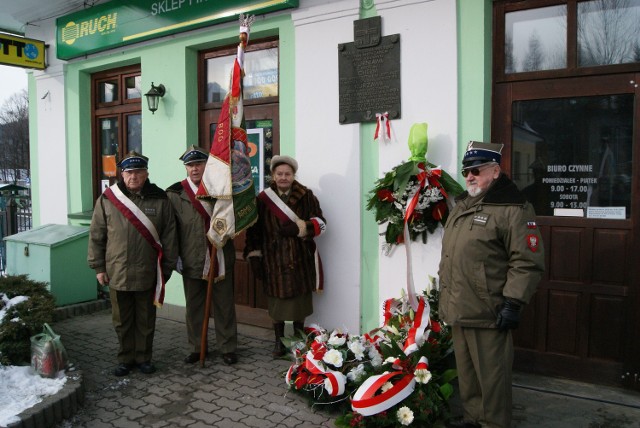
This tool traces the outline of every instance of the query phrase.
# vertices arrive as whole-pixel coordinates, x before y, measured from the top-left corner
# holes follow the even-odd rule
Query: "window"
[[[494,58],[494,78],[498,82],[581,75],[589,75],[635,71],[640,63],[640,0],[530,0],[526,1],[496,0],[494,4],[494,47],[496,54]]]
[[[583,67],[603,65],[608,65],[640,62],[640,0],[593,0],[578,3],[577,25],[578,41],[578,54],[579,66]]]
[[[244,61],[243,98],[245,123],[250,154],[251,166],[256,192],[260,191],[270,184],[270,161],[272,156],[279,153],[279,131],[278,108],[279,84],[279,52],[277,39],[252,42],[246,49]],[[200,107],[201,114],[200,121],[200,146],[209,148],[218,119],[223,101],[228,91],[231,71],[236,55],[237,45],[201,53],[200,93],[201,98]]]
[[[566,35],[567,31],[566,22],[566,6],[562,5],[519,11],[510,12],[505,15],[505,73],[512,73],[566,68]]]
[[[100,73],[92,76],[93,124],[94,188],[94,196],[97,197],[104,189],[117,181],[118,173],[116,165],[125,154],[132,150],[142,153],[141,94],[140,84],[141,79],[139,66],[129,67]]]
[[[512,141],[512,168],[511,177],[534,207],[537,215],[552,216],[565,209],[580,209],[568,213],[579,213],[586,218],[604,216],[621,219],[629,218],[631,209],[632,138],[633,126],[633,94],[590,96],[519,101],[513,102]]]
[[[623,220],[632,218],[634,201],[632,197],[633,181],[634,132],[636,117],[635,84],[640,67],[640,0],[531,0],[525,1],[497,0],[494,4],[494,90],[492,114],[492,137],[507,144],[507,172],[533,205],[538,216],[564,216]]]
[[[266,41],[249,45],[245,51],[243,89],[245,102],[250,104],[272,102],[278,98],[279,76],[278,46],[276,41],[270,42]],[[204,65],[204,105],[221,103],[226,95],[229,87],[229,78],[236,54],[236,46],[203,53]]]

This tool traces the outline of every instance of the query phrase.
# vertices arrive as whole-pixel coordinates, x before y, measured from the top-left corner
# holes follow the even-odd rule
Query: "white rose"
[[[346,340],[345,336],[340,336],[332,334],[329,339],[327,343],[330,345],[335,346],[341,346],[345,344]]]
[[[358,361],[362,360],[364,358],[364,354],[365,348],[359,340],[357,340],[349,342],[348,347],[353,353],[355,357]]]
[[[341,352],[335,349],[331,349],[324,354],[323,358],[322,358],[324,362],[331,365],[335,367],[341,367],[343,363],[343,358]]]
[[[347,375],[347,379],[350,381],[358,381],[365,373],[364,368],[364,364],[359,364],[358,366],[351,369]]]
[[[371,361],[371,364],[375,367],[382,365],[383,359],[382,361],[382,357],[377,350],[373,347],[369,349],[369,357]]]

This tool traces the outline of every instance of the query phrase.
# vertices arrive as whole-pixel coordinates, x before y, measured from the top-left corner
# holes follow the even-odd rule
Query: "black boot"
[[[293,335],[295,336],[302,335],[302,337],[305,337],[304,330],[304,321],[294,321],[293,324],[293,331],[294,329]]]
[[[285,326],[284,322],[278,322],[273,324],[274,328],[275,338],[275,342],[273,352],[273,357],[276,358],[282,357],[286,353],[286,349],[281,339],[284,337],[284,330]]]

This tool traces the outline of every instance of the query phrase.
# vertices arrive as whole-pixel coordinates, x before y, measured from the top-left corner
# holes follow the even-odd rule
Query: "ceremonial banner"
[[[240,40],[230,78],[230,89],[225,98],[211,145],[209,156],[197,194],[198,198],[216,200],[211,219],[210,227],[207,235],[212,244],[221,249],[225,243],[257,221],[257,207],[243,111],[243,97],[242,86],[244,62],[244,50],[249,39],[249,29],[254,17],[240,15]]]

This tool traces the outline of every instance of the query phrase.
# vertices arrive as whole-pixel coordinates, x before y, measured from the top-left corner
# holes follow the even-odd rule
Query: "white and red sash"
[[[196,193],[198,188],[188,177],[181,182],[181,184],[193,207],[204,220],[205,234],[209,231],[212,211],[213,207],[207,203],[196,198]],[[217,266],[214,266],[214,277],[216,281],[224,279],[225,275],[225,264],[223,251],[216,251]],[[211,252],[213,248],[211,243],[207,238],[207,251],[205,257],[204,266],[202,276],[203,279],[207,279],[209,274],[210,266],[210,260]]]
[[[271,188],[267,188],[257,196],[265,203],[265,205],[280,221],[282,225],[292,222],[296,224],[300,219]],[[314,241],[310,238],[309,242],[311,243],[314,254],[315,267],[316,273],[316,291],[322,291],[324,283],[322,264],[320,256]],[[310,219],[314,226],[314,236],[318,236],[324,232],[326,227],[322,219],[315,217]]]
[[[161,265],[163,254],[163,248],[157,231],[154,225],[151,221],[120,189],[116,183],[105,190],[104,194],[125,217],[132,224],[157,252],[157,265],[156,286],[154,296],[154,304],[160,308],[163,304],[165,289],[165,280],[162,271]]]

